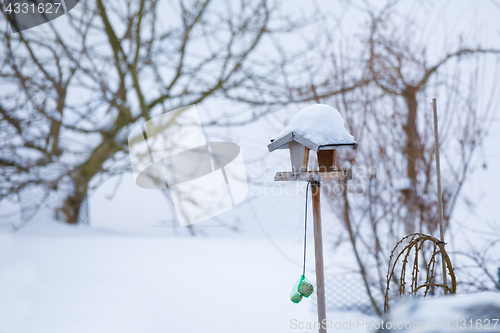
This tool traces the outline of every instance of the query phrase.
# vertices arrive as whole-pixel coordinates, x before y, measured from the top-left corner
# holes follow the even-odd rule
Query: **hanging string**
[[[309,180],[307,183],[305,197],[305,215],[304,220],[305,218],[304,229],[304,246],[303,253],[304,251],[303,266],[303,271],[302,275],[305,276],[306,262],[306,251],[307,231],[307,218],[308,198],[308,192],[309,186],[311,182]]]

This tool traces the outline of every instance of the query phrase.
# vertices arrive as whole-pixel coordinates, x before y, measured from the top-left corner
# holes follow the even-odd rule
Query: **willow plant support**
[[[384,312],[389,311],[389,302],[390,298],[389,294],[391,281],[397,285],[399,296],[409,295],[415,295],[419,290],[423,289],[424,298],[432,287],[436,287],[443,288],[447,293],[456,294],[456,279],[451,261],[445,249],[445,243],[435,237],[420,233],[414,233],[404,237],[399,241],[391,252],[389,260],[389,265],[387,274],[385,298],[384,303]],[[425,282],[420,285],[418,281],[419,273],[419,254],[423,249],[424,244],[427,240],[433,243],[433,251],[430,259],[426,266],[425,273]],[[436,262],[436,256],[440,253],[446,270],[445,274],[449,273],[451,280],[451,285],[435,283],[434,274]],[[413,258],[413,263],[411,267],[412,273],[412,277],[409,292],[406,283],[406,273],[408,268],[408,264],[411,258]],[[398,278],[395,274],[398,262],[401,262],[401,273]],[[406,240],[408,243],[401,251],[397,252],[397,250]]]

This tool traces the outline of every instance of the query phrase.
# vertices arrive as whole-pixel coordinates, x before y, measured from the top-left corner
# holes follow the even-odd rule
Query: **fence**
[[[346,275],[334,275],[326,276],[325,285],[326,307],[327,311],[356,311],[371,315],[377,315],[370,299],[367,294],[365,285],[361,277],[356,274],[350,274]],[[372,287],[372,295],[376,301],[379,307],[383,307],[383,294],[377,289]],[[313,305],[314,311],[316,311],[316,294],[314,294]]]

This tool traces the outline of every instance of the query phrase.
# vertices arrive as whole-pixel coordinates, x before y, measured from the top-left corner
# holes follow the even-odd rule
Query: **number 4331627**
[[[450,320],[447,320],[444,325],[444,328],[451,329],[474,329],[474,328],[478,330],[482,329],[487,330],[494,330],[496,327],[500,319],[479,319],[475,320],[471,319],[469,320],[463,319],[454,319]]]
[[[9,14],[13,13],[17,14],[22,13],[38,13],[42,14],[43,13],[48,14],[57,13],[62,3],[40,3],[36,5],[34,3],[30,4],[26,3],[19,4],[21,3],[9,3],[5,9]]]

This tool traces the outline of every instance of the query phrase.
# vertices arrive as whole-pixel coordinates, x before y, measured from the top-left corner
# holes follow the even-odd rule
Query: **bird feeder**
[[[322,180],[347,180],[352,178],[351,171],[340,169],[335,166],[337,149],[357,149],[357,143],[344,127],[344,121],[337,110],[327,105],[317,104],[302,109],[291,121],[288,127],[274,140],[268,145],[269,152],[279,149],[288,149],[290,153],[291,171],[277,172],[274,181],[306,181],[311,183],[311,189],[313,209],[315,256],[318,311],[318,323],[325,323],[326,314],[322,236],[320,198],[320,185]],[[318,159],[318,170],[311,170],[308,163],[310,150],[316,151]],[[319,332],[326,333],[326,328],[320,325]]]

